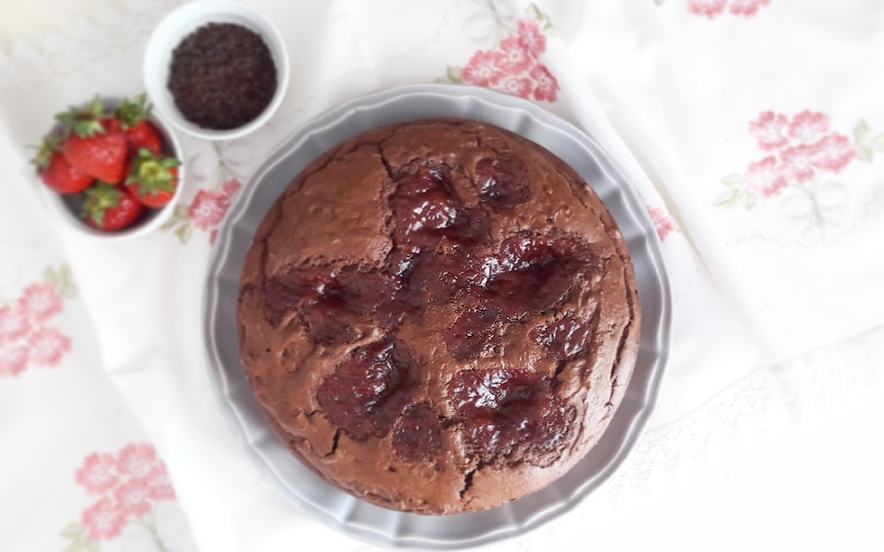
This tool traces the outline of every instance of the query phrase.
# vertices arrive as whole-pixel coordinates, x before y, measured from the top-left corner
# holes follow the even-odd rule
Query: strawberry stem
[[[146,93],[143,93],[131,99],[125,98],[115,112],[115,114],[125,130],[133,127],[150,117],[153,105],[147,101]]]
[[[143,197],[150,195],[156,197],[161,191],[174,192],[178,179],[177,174],[171,170],[180,166],[181,162],[173,157],[154,156],[147,148],[141,148],[134,159],[131,172],[126,181],[126,185],[137,184],[138,196]]]
[[[30,148],[38,150],[35,156],[31,161],[38,169],[41,172],[45,171],[48,167],[51,161],[52,156],[54,152],[60,152],[62,149],[60,136],[52,135],[48,135],[40,146],[27,146]]]
[[[119,206],[123,192],[113,185],[103,182],[98,182],[95,186],[89,189],[85,192],[86,200],[84,203],[81,217],[85,219],[92,219],[98,227],[103,227],[103,221],[106,211],[111,208]]]
[[[108,115],[98,95],[96,95],[87,108],[83,109],[70,106],[68,111],[57,114],[55,118],[62,126],[62,138],[66,138],[72,132],[83,138],[91,137],[97,134],[105,134],[106,132],[100,121]]]

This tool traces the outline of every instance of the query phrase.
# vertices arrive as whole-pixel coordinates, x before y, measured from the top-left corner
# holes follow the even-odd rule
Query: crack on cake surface
[[[336,429],[333,437],[331,449],[322,456],[326,458],[335,454],[338,448],[341,431],[340,429]]]
[[[463,485],[458,493],[460,498],[462,500],[467,492],[472,488],[474,475],[477,473],[480,468],[476,467],[465,473],[463,479]]]

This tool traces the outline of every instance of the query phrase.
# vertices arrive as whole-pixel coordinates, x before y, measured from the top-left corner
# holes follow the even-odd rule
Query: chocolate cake
[[[425,514],[451,514],[487,509],[539,490],[572,468],[600,438],[624,394],[637,355],[640,309],[632,264],[623,238],[613,218],[584,180],[568,165],[535,143],[489,124],[456,119],[429,119],[384,126],[343,142],[313,162],[287,187],[257,230],[241,276],[237,331],[247,378],[270,426],[296,457],[330,484],[381,507]]]

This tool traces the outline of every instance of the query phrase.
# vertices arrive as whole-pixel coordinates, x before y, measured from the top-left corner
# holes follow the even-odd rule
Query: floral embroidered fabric
[[[0,217],[0,403],[9,415],[1,417],[3,548],[13,550],[312,550],[368,551],[364,544],[336,534],[288,504],[259,477],[220,414],[202,350],[201,300],[207,263],[223,220],[263,158],[301,123],[357,95],[402,84],[441,82],[485,87],[534,102],[591,135],[629,178],[657,232],[670,280],[676,315],[669,365],[649,430],[616,475],[575,510],[493,550],[575,548],[641,549],[672,541],[686,550],[765,548],[808,549],[822,541],[884,549],[884,539],[863,506],[884,491],[880,475],[881,451],[864,443],[882,430],[884,314],[884,145],[881,76],[870,69],[884,57],[882,31],[868,2],[757,0],[650,0],[588,3],[581,0],[304,1],[249,1],[279,27],[289,49],[294,77],[286,100],[269,125],[243,139],[217,144],[182,136],[188,179],[174,214],[158,232],[123,244],[99,244],[64,233],[38,201],[26,145],[38,143],[56,112],[99,93],[124,96],[142,92],[140,56],[153,26],[180,1],[125,0],[102,17],[81,19],[37,44],[20,43],[0,53],[0,153],[8,171]],[[807,500],[807,489],[829,490],[832,499]],[[764,537],[745,528],[769,527]]]

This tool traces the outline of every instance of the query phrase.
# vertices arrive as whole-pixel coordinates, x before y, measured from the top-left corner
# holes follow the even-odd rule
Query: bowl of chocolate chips
[[[288,55],[280,33],[269,21],[251,6],[230,0],[200,0],[182,6],[168,14],[155,29],[148,42],[143,63],[145,87],[158,113],[177,129],[195,137],[210,140],[227,140],[241,137],[256,130],[269,120],[282,102],[289,79]]]

